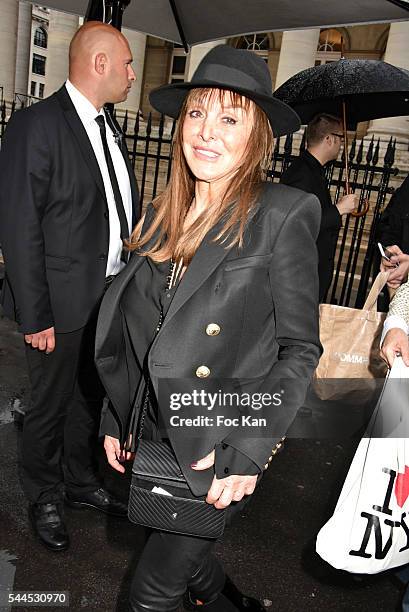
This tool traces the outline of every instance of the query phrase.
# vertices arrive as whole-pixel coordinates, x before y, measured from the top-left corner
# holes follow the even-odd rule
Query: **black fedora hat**
[[[280,136],[294,132],[300,128],[300,120],[296,112],[287,105],[273,96],[271,77],[267,66],[264,60],[251,51],[238,49],[225,45],[219,45],[210,50],[199,64],[190,82],[183,82],[162,86],[151,91],[149,96],[151,104],[157,111],[174,118],[178,117],[188,91],[194,88],[219,88],[234,91],[252,100],[264,111],[268,118],[272,128],[274,136]]]

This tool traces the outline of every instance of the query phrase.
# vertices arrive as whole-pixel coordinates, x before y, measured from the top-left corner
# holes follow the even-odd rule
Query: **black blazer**
[[[147,352],[149,373],[156,390],[163,379],[188,379],[193,386],[200,381],[196,373],[198,366],[205,365],[211,370],[208,379],[251,380],[253,391],[274,389],[278,379],[284,380],[287,395],[281,409],[274,409],[274,423],[269,432],[262,427],[251,431],[251,437],[245,436],[242,428],[232,427],[222,432],[216,427],[208,427],[199,439],[191,436],[179,436],[175,429],[169,429],[168,434],[182,469],[194,493],[203,494],[208,490],[212,474],[208,472],[194,472],[189,466],[192,461],[203,457],[222,441],[247,456],[262,470],[268,461],[272,447],[285,432],[305,398],[306,390],[321,353],[318,330],[318,289],[316,240],[320,219],[319,203],[315,197],[285,186],[265,183],[255,213],[246,230],[243,249],[229,248],[212,241],[220,229],[220,223],[211,230],[201,244],[178,287],[159,333],[150,348],[142,341],[131,348],[124,319],[121,313],[121,297],[128,282],[134,282],[143,291],[148,264],[144,258],[135,253],[130,262],[110,287],[102,302],[96,336],[96,361],[100,376],[111,402],[102,415],[101,433],[112,435],[124,441],[143,363]],[[157,321],[157,312],[144,312],[144,323],[153,329]],[[206,335],[206,328],[209,323],[217,323],[222,331],[216,336]],[[167,406],[159,406],[166,420]]]
[[[109,227],[108,210],[103,182],[96,158],[85,130],[64,85],[60,90],[45,100],[12,115],[5,134],[0,154],[0,241],[5,258],[6,272],[2,300],[5,314],[16,319],[22,332],[32,333],[54,326],[57,332],[69,332],[84,326],[103,293],[109,241]],[[139,216],[139,198],[135,176],[124,147],[123,149],[131,184],[135,222]]]
[[[316,195],[320,201],[322,214],[319,234],[317,239],[319,280],[320,288],[320,302],[324,299],[331,283],[333,272],[335,251],[341,222],[341,216],[337,208],[332,202],[325,175],[325,170],[318,160],[306,150],[296,159],[292,163],[282,176],[281,182],[288,185]]]

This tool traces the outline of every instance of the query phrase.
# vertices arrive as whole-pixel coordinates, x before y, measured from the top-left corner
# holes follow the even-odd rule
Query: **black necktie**
[[[120,235],[122,240],[129,238],[129,229],[122,198],[119,187],[112,159],[109,150],[106,135],[106,129],[105,120],[102,115],[98,115],[95,119],[99,127],[106,161],[115,201],[117,211],[120,223]],[[127,261],[127,253],[122,250],[121,258],[123,261]]]

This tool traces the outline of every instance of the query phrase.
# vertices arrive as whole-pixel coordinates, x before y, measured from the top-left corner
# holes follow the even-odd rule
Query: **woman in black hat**
[[[127,267],[109,289],[102,304],[96,342],[96,362],[111,401],[101,421],[110,466],[123,473],[122,461],[130,458],[143,429],[143,438],[164,440],[171,446],[193,496],[206,496],[207,503],[231,517],[248,500],[303,400],[321,351],[318,335],[318,291],[316,241],[320,218],[318,199],[311,195],[282,185],[263,182],[263,173],[268,167],[275,137],[299,129],[299,119],[291,109],[273,97],[269,71],[264,61],[253,53],[221,45],[208,52],[190,82],[161,87],[150,94],[151,103],[158,111],[179,119],[173,145],[172,175],[164,192],[152,203],[133,233],[129,247],[133,255]],[[136,570],[131,589],[130,610],[176,611],[185,593],[190,609],[228,610],[263,610],[258,601],[244,598],[226,579],[219,562],[210,554],[216,540],[155,530],[150,534]],[[192,400],[201,384],[214,382],[220,393],[240,387],[240,398],[250,398],[251,427],[241,420],[243,403],[225,417],[221,395],[217,399],[219,423],[201,395],[202,406],[191,401],[189,416],[212,415],[199,431],[182,425],[174,405],[176,419],[169,420],[169,401],[164,401],[160,386],[169,381],[178,385],[185,399]],[[170,423],[164,435],[157,422]]]

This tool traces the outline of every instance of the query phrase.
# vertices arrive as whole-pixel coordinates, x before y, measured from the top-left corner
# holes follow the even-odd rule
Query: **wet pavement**
[[[330,514],[357,443],[350,440],[291,440],[287,441],[284,451],[274,459],[254,498],[225,534],[224,542],[217,547],[217,552],[231,577],[243,591],[264,601],[267,610],[282,612],[351,612],[392,612],[399,609],[401,590],[388,574],[363,579],[332,570],[313,553],[314,536]],[[18,473],[20,432],[13,419],[13,411],[27,407],[29,386],[25,369],[22,339],[10,322],[0,318],[0,590],[69,592],[69,611],[125,612],[130,577],[143,545],[144,531],[124,520],[108,518],[92,510],[79,511],[66,508],[66,519],[72,542],[69,551],[61,553],[51,553],[37,542],[27,522],[26,505],[20,486]],[[125,499],[127,494],[127,479],[108,471],[101,455],[101,464],[107,486]],[[0,607],[0,610],[64,610],[59,607]]]

